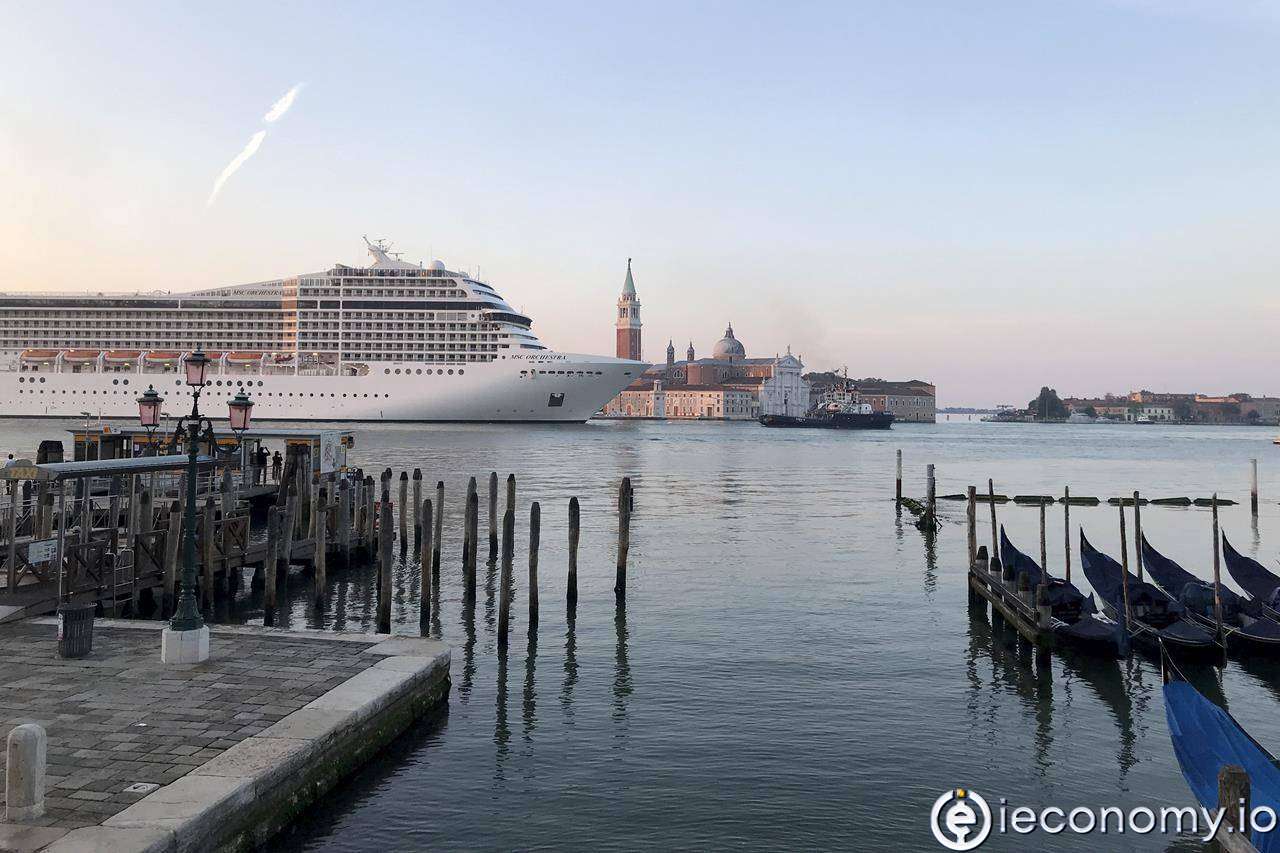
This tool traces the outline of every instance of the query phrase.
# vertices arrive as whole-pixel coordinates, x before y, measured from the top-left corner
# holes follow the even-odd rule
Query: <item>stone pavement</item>
[[[32,838],[41,837],[35,828],[52,827],[63,831],[98,824],[274,724],[381,660],[365,652],[386,636],[293,634],[262,629],[215,627],[211,640],[211,658],[203,664],[161,666],[159,623],[136,623],[127,627],[96,626],[92,656],[81,660],[63,660],[56,655],[56,626],[51,619],[0,625],[0,739],[19,723],[39,722],[48,733],[48,773],[45,818],[26,824]],[[0,784],[0,817],[3,821],[3,788]],[[0,749],[0,768],[6,759]]]

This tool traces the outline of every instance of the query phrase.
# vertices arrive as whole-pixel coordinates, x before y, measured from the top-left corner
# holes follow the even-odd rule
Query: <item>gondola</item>
[[[1241,726],[1230,713],[1207,698],[1187,681],[1170,660],[1162,660],[1165,682],[1163,689],[1167,725],[1175,755],[1185,780],[1203,809],[1209,811],[1220,807],[1220,771],[1229,764],[1244,769],[1250,782],[1249,799],[1251,807],[1263,807],[1273,810],[1280,809],[1280,762]],[[1280,849],[1280,834],[1250,828],[1249,842],[1261,853],[1277,853]],[[1226,834],[1225,826],[1219,833]]]
[[[1219,584],[1224,640],[1229,651],[1270,655],[1280,655],[1280,623],[1266,615],[1264,607],[1258,602],[1250,600]],[[1144,536],[1141,541],[1143,565],[1152,578],[1164,591],[1178,600],[1188,616],[1212,631],[1217,630],[1213,584],[1203,581],[1154,549]]]
[[[1263,566],[1258,562],[1237,552],[1223,534],[1222,539],[1223,555],[1228,572],[1240,587],[1255,601],[1268,610],[1274,618],[1280,609],[1280,577]]]
[[[1131,573],[1127,575],[1129,611],[1128,628],[1134,642],[1153,653],[1158,653],[1161,642],[1171,650],[1189,657],[1199,656],[1207,658],[1220,654],[1220,648],[1212,632],[1186,616],[1184,607],[1175,599],[1153,584],[1140,581]],[[1092,546],[1081,529],[1080,540],[1081,564],[1086,577],[1105,604],[1104,613],[1119,622],[1124,623],[1125,602],[1123,572],[1121,565]]]
[[[1031,558],[1014,547],[1001,526],[1000,535],[1000,562],[1014,571],[1015,584],[1018,576],[1025,573],[1028,577],[1029,588],[1033,590],[1042,583],[1047,589],[1051,615],[1051,631],[1063,642],[1087,651],[1119,657],[1123,650],[1123,633],[1118,623],[1099,614],[1092,595],[1086,596],[1076,587],[1063,579],[1052,577]]]

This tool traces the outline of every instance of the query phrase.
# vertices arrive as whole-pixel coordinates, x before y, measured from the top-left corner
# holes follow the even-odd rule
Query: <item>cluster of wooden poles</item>
[[[1122,574],[1122,586],[1126,623],[1130,617],[1129,588],[1128,580],[1130,567],[1126,505],[1132,505],[1134,516],[1134,563],[1137,581],[1144,582],[1143,543],[1141,512],[1143,501],[1138,490],[1134,490],[1131,500],[1127,498],[1118,505]],[[1222,636],[1221,575],[1221,543],[1218,500],[1216,492],[1211,499],[1212,557],[1215,618],[1218,636]],[[969,566],[975,565],[978,560],[977,529],[977,488],[969,485],[967,493],[967,521]],[[1071,501],[1070,488],[1065,487],[1062,501],[1064,520],[1064,581],[1072,583],[1072,536],[1070,518]],[[1000,555],[993,479],[988,479],[988,500],[991,522],[991,553],[995,558]],[[1039,552],[1041,568],[1048,573],[1046,510],[1047,502],[1039,505]]]
[[[423,498],[421,469],[399,473],[398,500],[392,502],[392,470],[382,471],[378,506],[373,505],[374,484],[372,476],[356,478],[360,509],[351,525],[366,535],[360,538],[371,543],[377,556],[378,584],[377,631],[390,633],[392,576],[398,512],[398,537],[402,554],[408,551],[410,524],[421,575],[419,625],[424,632],[431,617],[432,587],[439,582],[445,482],[436,482],[435,498]],[[494,471],[488,477],[488,561],[500,563],[498,642],[503,649],[507,646],[514,572],[516,477],[509,473],[505,485],[505,504],[499,529],[499,477]],[[475,601],[479,544],[479,497],[476,477],[469,478],[465,500],[462,563],[465,601]],[[624,476],[618,491],[618,544],[614,591],[618,608],[625,605],[631,517],[635,498],[630,478]],[[528,601],[530,625],[536,625],[539,617],[538,581],[541,513],[540,503],[534,500],[529,509],[528,558]],[[572,608],[578,600],[578,547],[580,539],[580,507],[577,497],[571,497],[568,506],[568,552],[567,601]],[[325,572],[322,543],[317,542],[315,588],[318,605],[324,595]],[[348,518],[350,510],[340,501],[341,518]],[[318,530],[324,530],[324,510],[320,510]],[[288,524],[288,511],[274,513]],[[268,586],[267,608],[275,606]],[[326,502],[321,489],[320,506]],[[339,492],[346,494],[343,481]]]

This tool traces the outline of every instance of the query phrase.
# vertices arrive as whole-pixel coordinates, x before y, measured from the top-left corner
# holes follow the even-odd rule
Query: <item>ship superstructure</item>
[[[208,397],[248,388],[255,398],[255,417],[297,420],[349,420],[584,421],[646,367],[640,361],[552,352],[532,333],[532,319],[512,308],[489,284],[437,261],[417,265],[400,260],[384,241],[366,242],[372,261],[366,268],[337,264],[327,271],[250,284],[184,293],[86,294],[0,293],[0,402],[5,414],[36,416],[79,415],[134,416],[136,395],[152,383],[163,395],[186,394],[180,375],[182,356],[200,346],[213,361]]]

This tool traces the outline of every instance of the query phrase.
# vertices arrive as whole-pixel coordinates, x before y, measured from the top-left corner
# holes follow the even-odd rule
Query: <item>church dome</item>
[[[724,337],[714,345],[712,357],[719,360],[727,360],[745,357],[745,348],[735,337],[730,323]]]

